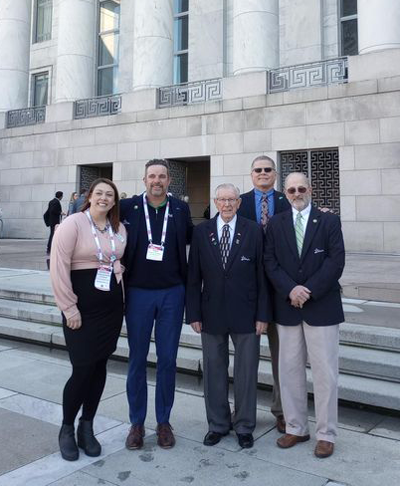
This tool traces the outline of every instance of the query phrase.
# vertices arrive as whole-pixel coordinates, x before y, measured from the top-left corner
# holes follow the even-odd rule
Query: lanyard
[[[90,221],[92,233],[94,237],[97,248],[97,257],[101,265],[103,261],[103,254],[98,236],[91,216],[89,210],[86,210],[85,213]],[[114,233],[112,229],[111,225],[108,221],[109,227],[109,231],[111,250],[112,252],[110,258],[110,267],[116,259],[116,249],[114,237]]]
[[[148,210],[148,206],[145,193],[143,193],[143,201],[145,217],[147,231],[149,243],[151,246],[152,242],[152,234],[150,224],[149,214]],[[161,239],[161,246],[165,246],[166,233],[168,221],[169,211],[169,202],[168,200],[166,207],[163,224]]]

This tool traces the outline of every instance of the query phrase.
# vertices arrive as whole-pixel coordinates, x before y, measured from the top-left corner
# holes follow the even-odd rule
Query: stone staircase
[[[370,322],[371,316],[348,312],[349,322],[342,324],[340,330],[340,363],[339,398],[346,401],[400,411],[400,329],[393,325],[394,319],[383,327],[385,307],[379,305],[374,309],[382,311],[382,318],[375,314],[376,325]],[[36,290],[32,285],[20,289],[16,283],[19,279],[14,279],[14,284],[0,284],[0,336],[19,339],[51,346],[65,346],[61,323],[61,314],[55,306],[54,299],[49,288],[40,287]],[[178,358],[178,367],[182,372],[201,373],[202,367],[202,360],[200,336],[194,333],[189,326],[183,325]],[[262,335],[259,385],[272,385],[272,379],[269,348],[267,337]],[[115,355],[121,359],[127,360],[129,352],[125,327],[124,325]],[[155,344],[151,343],[149,358],[149,363],[156,363]],[[350,310],[356,301],[352,301],[346,305]],[[312,392],[311,378],[309,379],[309,388]],[[400,306],[395,310],[400,312]]]

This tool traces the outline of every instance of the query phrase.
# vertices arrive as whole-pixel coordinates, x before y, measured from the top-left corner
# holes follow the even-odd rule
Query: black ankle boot
[[[86,421],[82,419],[79,419],[79,423],[77,431],[78,446],[83,449],[86,455],[93,457],[99,456],[101,453],[101,446],[95,437],[93,431],[93,421]]]
[[[73,461],[77,460],[79,457],[79,451],[76,443],[74,429],[74,425],[67,425],[63,424],[60,431],[59,436],[59,445],[61,454],[64,460]]]

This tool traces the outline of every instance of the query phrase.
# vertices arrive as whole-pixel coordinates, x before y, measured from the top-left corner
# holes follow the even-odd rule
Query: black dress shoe
[[[221,438],[229,434],[229,432],[225,433],[221,433],[217,432],[209,431],[204,438],[203,443],[206,446],[213,446],[220,442]]]
[[[245,448],[252,448],[254,444],[254,440],[253,435],[249,433],[241,434],[237,433],[238,440],[240,447]]]

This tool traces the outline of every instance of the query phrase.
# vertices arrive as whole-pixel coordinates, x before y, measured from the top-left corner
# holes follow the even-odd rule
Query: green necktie
[[[296,217],[295,224],[295,230],[296,240],[299,256],[301,256],[304,238],[304,235],[303,218],[300,212],[299,212]]]

